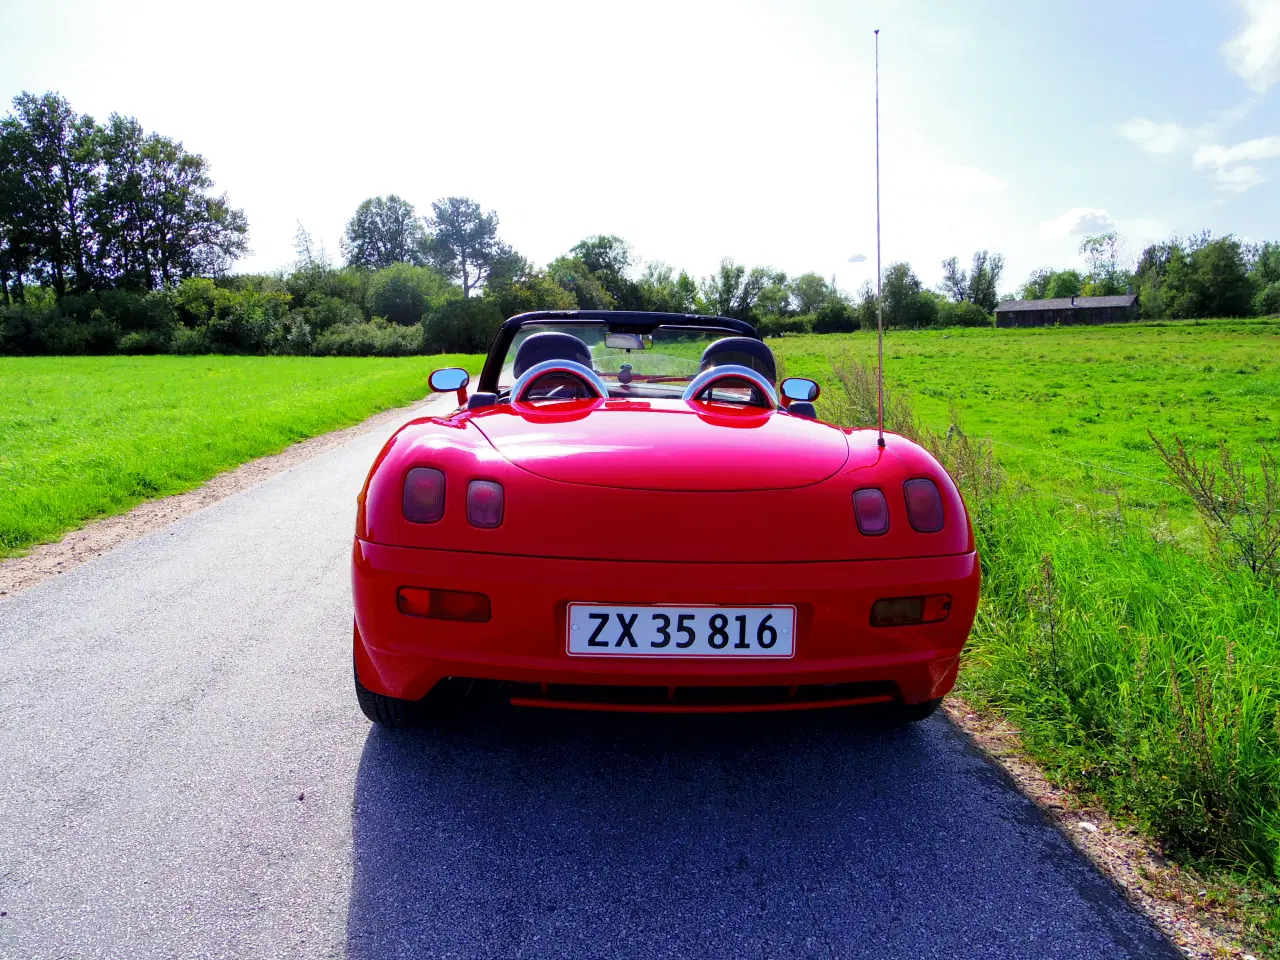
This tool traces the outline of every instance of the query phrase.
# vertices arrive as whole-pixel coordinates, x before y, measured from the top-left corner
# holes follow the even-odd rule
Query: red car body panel
[[[976,612],[980,574],[969,517],[953,481],[926,450],[894,434],[879,448],[874,430],[847,430],[773,410],[695,401],[598,399],[499,405],[410,422],[384,445],[360,494],[353,557],[356,668],[362,684],[375,693],[411,700],[424,697],[441,678],[459,677],[527,684],[532,694],[512,701],[589,709],[699,710],[782,709],[894,699],[907,705],[937,699],[949,690]],[[633,605],[795,605],[798,615],[794,657],[786,659],[571,657],[566,654],[567,607],[572,601]],[[488,622],[459,622],[408,616],[396,606],[401,586],[484,593],[492,605]],[[942,622],[892,627],[871,627],[871,606],[881,598],[950,594],[951,610]],[[433,524],[405,520],[401,501],[407,472],[426,465],[447,476],[443,517]],[[681,688],[813,688],[807,699],[681,706],[675,695]],[[945,525],[938,533],[917,533],[908,522],[902,484],[917,478],[933,479],[942,497]],[[471,479],[497,481],[506,492],[502,524],[493,530],[473,527],[466,516],[466,486]],[[887,499],[891,529],[878,537],[858,531],[851,494],[863,487],[878,487]],[[667,688],[673,703],[633,705],[574,697],[576,688]],[[558,701],[544,700],[553,685],[569,685]]]

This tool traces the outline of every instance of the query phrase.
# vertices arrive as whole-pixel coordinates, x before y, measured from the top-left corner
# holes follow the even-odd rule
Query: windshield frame
[[[726,317],[632,311],[583,310],[579,311],[541,311],[522,314],[510,318],[502,325],[488,355],[476,389],[482,392],[498,393],[500,376],[508,351],[520,328],[528,324],[554,323],[558,326],[579,323],[586,325],[606,324],[610,332],[650,334],[658,327],[677,327],[732,336],[745,336],[757,340],[761,339],[752,325],[744,321]]]

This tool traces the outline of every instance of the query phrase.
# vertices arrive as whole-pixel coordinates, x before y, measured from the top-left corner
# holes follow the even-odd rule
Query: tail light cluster
[[[403,512],[406,519],[413,523],[426,524],[438,522],[444,515],[446,479],[443,471],[434,468],[414,467],[406,474],[403,491]],[[490,529],[500,526],[504,515],[504,489],[500,483],[487,480],[471,480],[468,485],[466,500],[467,519],[474,527]]]
[[[921,478],[906,481],[903,486],[908,521],[915,531],[923,533],[934,533],[943,530],[945,520],[941,496],[936,485],[932,480]],[[887,533],[890,527],[888,504],[882,491],[877,488],[869,487],[856,490],[853,495],[854,512],[859,532],[866,536],[878,536]]]
[[[397,606],[400,612],[407,615],[435,619],[469,622],[487,622],[491,616],[490,600],[486,594],[429,588],[401,587],[397,593]]]

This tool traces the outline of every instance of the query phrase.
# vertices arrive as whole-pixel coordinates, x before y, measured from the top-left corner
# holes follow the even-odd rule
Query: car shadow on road
[[[876,732],[843,713],[713,716],[591,715],[490,706],[437,730],[370,731],[360,764],[354,802],[354,871],[347,926],[349,957],[359,960],[393,957],[1005,957],[1176,956],[1069,847],[1060,835],[939,717],[907,730]]]

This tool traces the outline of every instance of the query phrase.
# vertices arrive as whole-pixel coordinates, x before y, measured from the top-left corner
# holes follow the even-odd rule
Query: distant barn
[[[995,312],[997,327],[1024,327],[1077,324],[1101,324],[1133,321],[1138,319],[1138,295],[1130,293],[1125,295],[1063,298],[1036,300],[1013,300],[1000,303]]]

